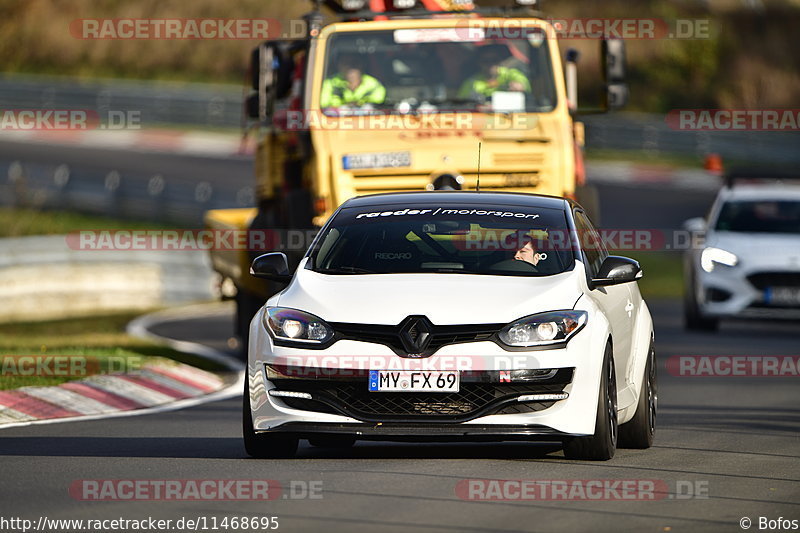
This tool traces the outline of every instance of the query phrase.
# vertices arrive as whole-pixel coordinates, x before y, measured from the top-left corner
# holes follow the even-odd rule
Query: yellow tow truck
[[[583,124],[573,119],[577,114],[576,52],[569,50],[563,62],[555,28],[545,16],[532,9],[533,0],[518,0],[514,6],[482,8],[467,0],[325,0],[315,0],[313,10],[304,17],[304,36],[261,43],[252,53],[250,67],[252,90],[245,103],[257,140],[255,163],[257,207],[214,210],[205,214],[206,227],[215,230],[266,231],[273,246],[298,262],[314,233],[343,201],[354,196],[385,192],[448,189],[513,191],[574,197],[596,211],[583,171]],[[212,266],[222,277],[223,296],[237,301],[236,333],[245,340],[250,319],[267,298],[282,287],[248,275],[251,260],[266,250],[212,250]],[[623,106],[628,96],[624,78],[624,43],[618,39],[601,40],[605,92],[603,110]]]

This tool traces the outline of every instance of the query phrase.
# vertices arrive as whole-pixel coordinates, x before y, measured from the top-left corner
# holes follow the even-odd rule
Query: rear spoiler
[[[772,168],[741,168],[733,169],[725,174],[725,186],[729,189],[733,187],[736,182],[782,182],[795,180],[800,182],[800,171],[795,170]]]

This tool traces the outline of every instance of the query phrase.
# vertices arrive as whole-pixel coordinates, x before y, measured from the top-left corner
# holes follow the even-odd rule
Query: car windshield
[[[438,206],[388,205],[345,208],[339,211],[322,232],[309,253],[311,259],[307,268],[326,274],[449,273],[524,276],[547,276],[570,270],[574,263],[565,214],[559,209],[465,205]]]
[[[760,200],[756,201],[734,201],[728,202],[723,205],[716,223],[716,230],[721,231],[757,233],[779,233],[800,234],[800,201],[780,200]]]
[[[486,39],[482,29],[428,28],[379,31],[342,32],[329,37],[320,105],[326,114],[367,113],[397,113],[457,111],[545,112],[553,109],[556,104],[556,95],[547,39],[539,28],[528,30],[515,39]]]

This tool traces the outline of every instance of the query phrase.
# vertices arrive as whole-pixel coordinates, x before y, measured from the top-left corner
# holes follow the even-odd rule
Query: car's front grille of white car
[[[515,414],[539,411],[552,406],[558,400],[520,402],[516,399],[527,394],[561,393],[572,380],[574,368],[564,368],[537,382],[487,382],[476,375],[477,382],[462,381],[460,391],[455,393],[413,392],[369,392],[366,379],[272,379],[277,389],[310,393],[312,399],[294,398],[280,398],[288,407],[305,410],[341,414],[365,421],[439,420],[463,421],[491,414]]]
[[[397,326],[385,325],[342,323],[331,323],[338,339],[348,339],[385,345],[402,357],[408,357],[410,350],[402,338],[405,323],[418,317],[409,317]],[[425,347],[412,357],[429,356],[445,345],[490,340],[506,324],[449,325],[435,325],[427,322],[430,333],[430,338]],[[423,316],[418,318],[425,320]]]

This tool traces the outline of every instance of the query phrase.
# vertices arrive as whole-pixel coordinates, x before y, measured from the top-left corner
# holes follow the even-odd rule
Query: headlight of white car
[[[331,339],[334,334],[333,329],[321,319],[311,314],[294,309],[275,307],[267,307],[263,317],[264,325],[271,333],[275,339],[286,341],[297,342],[303,344],[323,344]]]
[[[721,264],[726,266],[733,267],[738,264],[738,257],[734,254],[726,250],[714,247],[706,247],[701,254],[701,267],[707,272],[712,272],[715,267],[715,263]]]
[[[531,347],[565,343],[587,323],[587,312],[565,310],[542,313],[522,318],[504,327],[497,335],[502,343],[512,347]]]

